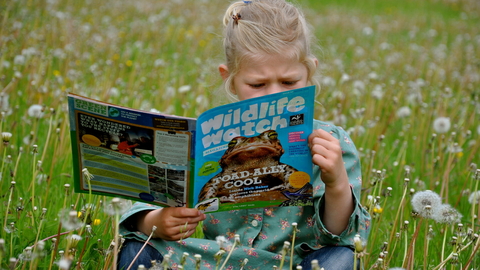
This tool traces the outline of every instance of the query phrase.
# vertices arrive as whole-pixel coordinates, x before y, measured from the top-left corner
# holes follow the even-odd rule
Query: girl
[[[235,233],[240,236],[240,245],[233,253],[228,264],[236,268],[246,257],[249,261],[246,269],[272,269],[280,264],[280,254],[285,240],[290,242],[293,222],[298,224],[293,257],[294,264],[302,265],[303,269],[311,269],[310,262],[315,258],[324,269],[352,269],[354,264],[353,241],[355,234],[360,234],[363,239],[367,239],[370,219],[367,212],[360,206],[361,171],[357,150],[346,132],[340,128],[320,121],[314,121],[314,131],[309,137],[313,163],[317,165],[314,170],[314,206],[302,207],[284,207],[240,210],[215,213],[206,215],[195,209],[177,207],[161,208],[152,205],[137,203],[122,218],[122,234],[127,239],[120,254],[119,267],[127,268],[154,227],[157,227],[149,246],[140,255],[132,269],[136,269],[138,264],[149,266],[151,260],[160,260],[170,251],[173,262],[179,262],[183,252],[202,255],[202,267],[215,265],[214,255],[220,249],[215,237],[224,235],[233,242]],[[297,8],[283,0],[255,0],[234,2],[227,10],[224,17],[224,48],[227,63],[219,65],[219,72],[224,81],[224,87],[228,95],[235,99],[242,100],[314,84],[314,74],[319,61],[310,52],[311,35],[303,15]],[[199,221],[203,221],[204,239],[189,238]]]

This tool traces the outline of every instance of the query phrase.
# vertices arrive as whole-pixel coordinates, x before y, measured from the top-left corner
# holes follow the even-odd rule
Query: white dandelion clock
[[[184,85],[180,87],[179,86],[178,93],[185,93],[190,91],[191,90],[191,86],[189,85]]]
[[[109,215],[113,216],[114,215],[121,215],[126,212],[131,208],[132,204],[130,200],[123,199],[119,198],[114,198],[109,202],[105,202],[104,207],[104,212]]]
[[[400,108],[399,108],[396,113],[396,116],[399,118],[405,118],[410,116],[411,114],[411,110],[408,106],[404,106]]]
[[[436,193],[427,189],[426,191],[420,191],[414,194],[411,201],[412,206],[414,211],[418,213],[421,217],[429,218],[433,216],[431,215],[438,210],[441,205],[441,200],[440,196]]]
[[[437,211],[433,214],[433,219],[439,223],[454,224],[460,222],[463,215],[450,205],[448,204],[442,204]]]
[[[470,204],[479,204],[480,200],[480,191],[474,191],[476,192],[472,192],[469,197],[468,200]]]
[[[435,131],[436,132],[441,134],[446,133],[450,130],[451,125],[450,118],[446,117],[439,117],[435,119],[433,123],[433,128]]]
[[[44,114],[43,110],[44,112],[43,106],[36,104],[30,106],[27,112],[30,117],[35,118],[42,118]]]

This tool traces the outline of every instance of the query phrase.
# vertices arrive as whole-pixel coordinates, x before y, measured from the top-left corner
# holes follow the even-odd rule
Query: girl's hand
[[[159,238],[170,241],[174,241],[187,238],[193,234],[198,223],[206,218],[206,215],[197,209],[181,207],[167,207],[147,212],[143,217],[138,220],[137,228],[148,236],[151,232],[154,225],[157,228],[153,236],[155,238]]]
[[[327,188],[340,188],[348,184],[348,177],[342,157],[342,151],[339,140],[326,131],[321,129],[315,129],[309,137],[309,143],[311,150],[313,163],[319,166],[321,171],[321,178]]]

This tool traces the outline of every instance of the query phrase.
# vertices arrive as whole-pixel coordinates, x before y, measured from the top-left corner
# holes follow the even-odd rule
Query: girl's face
[[[307,86],[308,78],[308,71],[305,65],[296,60],[287,58],[280,55],[264,55],[266,56],[250,59],[241,64],[239,71],[233,78],[233,86],[231,90],[233,94],[236,94],[239,100],[243,100],[294,89]],[[224,65],[220,65],[219,69],[221,76],[225,79],[229,77],[228,68]]]

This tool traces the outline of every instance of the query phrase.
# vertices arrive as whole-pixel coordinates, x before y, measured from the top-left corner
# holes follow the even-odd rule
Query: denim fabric
[[[136,240],[126,240],[123,245],[121,250],[119,254],[117,268],[119,270],[124,270],[128,268],[131,262],[135,257],[138,253],[142,247],[144,243]],[[136,270],[141,263],[148,269],[152,266],[151,261],[155,260],[160,263],[163,259],[163,256],[153,247],[147,244],[131,268],[132,270]]]
[[[303,267],[303,270],[311,270],[311,261],[315,259],[319,261],[319,265],[326,270],[353,270],[353,263],[354,253],[349,247],[334,247],[330,246],[328,247],[324,247],[309,254],[304,258],[300,265]],[[132,259],[136,256],[138,252],[143,245],[143,242],[132,240],[126,240],[119,255],[118,270],[123,269],[127,269],[130,264]],[[139,264],[143,264],[147,268],[151,267],[151,261],[155,260],[159,263],[163,260],[163,256],[154,248],[148,245],[147,245],[138,258],[131,269],[137,269]],[[359,265],[357,269],[361,269]]]
[[[327,246],[313,252],[309,254],[302,260],[301,265],[303,270],[311,270],[311,261],[317,259],[320,267],[326,270],[349,270],[353,269],[354,261],[354,253],[350,248],[346,247],[339,247]],[[357,269],[360,269],[359,265],[358,265]]]

